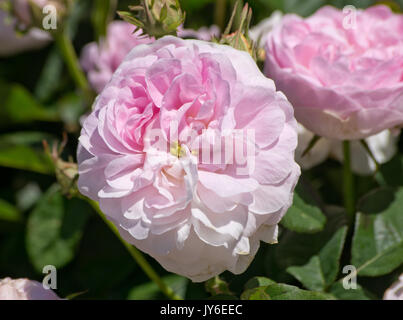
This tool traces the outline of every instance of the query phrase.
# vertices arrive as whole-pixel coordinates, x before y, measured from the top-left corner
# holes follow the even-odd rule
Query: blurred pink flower
[[[254,41],[260,46],[261,46],[264,39],[268,34],[270,32],[277,26],[281,23],[283,16],[282,12],[275,10],[269,17],[264,19],[254,26],[249,30],[249,37]]]
[[[62,300],[50,289],[45,289],[42,284],[36,281],[23,278],[14,280],[10,278],[0,279],[0,300]]]
[[[256,254],[260,240],[274,244],[277,238],[277,224],[291,204],[293,191],[301,170],[294,160],[294,153],[297,143],[296,123],[292,107],[283,94],[277,92],[273,82],[262,74],[249,54],[230,47],[197,40],[186,40],[169,36],[150,44],[135,47],[126,57],[95,102],[92,112],[84,121],[78,147],[79,189],[83,194],[99,202],[101,209],[116,226],[121,234],[127,241],[155,258],[168,270],[188,277],[194,281],[203,281],[226,270],[239,274],[245,270]]]
[[[16,54],[26,51],[40,48],[46,45],[51,39],[50,35],[46,32],[39,29],[33,28],[28,31],[27,34],[21,35],[17,35],[15,28],[15,20],[9,20],[8,14],[0,9],[0,57],[10,56]]]
[[[330,138],[342,140],[361,139],[393,127],[402,125],[403,119],[403,15],[392,13],[387,6],[377,6],[364,10],[353,11],[345,14],[339,10],[328,6],[322,8],[309,18],[304,19],[295,15],[286,15],[281,24],[265,38],[267,56],[264,73],[275,81],[279,89],[285,93],[295,108],[295,115],[298,121],[315,134]]]
[[[105,85],[111,78],[113,73],[121,63],[128,52],[136,46],[140,44],[150,43],[155,40],[143,34],[141,29],[136,29],[136,27],[129,23],[121,21],[113,21],[108,27],[106,38],[102,40],[100,44],[93,42],[86,45],[83,49],[80,61],[83,68],[87,73],[89,81],[94,89],[97,93],[101,92]]]
[[[49,3],[50,4],[54,2],[55,1],[43,0],[13,0],[12,3],[13,12],[20,22],[27,26],[30,26],[32,22],[32,16],[31,9],[30,5],[34,5],[40,8],[42,8]]]

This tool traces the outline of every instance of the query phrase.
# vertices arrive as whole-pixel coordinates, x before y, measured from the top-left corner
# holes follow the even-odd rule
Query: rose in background
[[[300,164],[303,169],[309,169],[320,164],[330,157],[343,163],[343,155],[341,142],[333,139],[322,138],[317,142],[313,148],[302,157],[303,152],[305,151],[314,135],[311,131],[307,130],[303,125],[298,124],[298,146],[296,150],[296,161]],[[398,134],[389,130],[385,130],[365,140],[374,156],[379,164],[387,163],[397,152],[397,146]],[[376,169],[376,165],[368,153],[359,141],[352,141],[352,170],[356,173],[362,175],[370,175],[374,173]],[[252,39],[260,44],[259,46],[264,47],[263,39],[267,39],[274,28],[282,24],[283,14],[279,11],[275,11],[270,16],[262,21],[251,29],[249,34]]]
[[[83,68],[87,74],[88,79],[94,89],[97,93],[101,92],[104,87],[111,78],[113,73],[118,67],[130,50],[136,46],[142,44],[150,43],[154,41],[154,39],[144,35],[141,29],[136,29],[136,27],[126,22],[120,21],[113,21],[108,26],[106,38],[102,39],[100,43],[92,42],[86,45],[83,49],[80,61]]]
[[[264,77],[249,54],[229,47],[196,40],[184,40],[174,37],[165,37],[145,46],[136,46],[126,57],[95,102],[92,113],[84,120],[78,151],[79,179],[78,183],[81,193],[99,202],[101,209],[116,226],[127,241],[155,258],[168,270],[185,276],[195,281],[206,280],[226,270],[241,274],[248,266],[259,248],[259,241],[274,243],[277,239],[277,225],[291,204],[295,186],[301,170],[294,160],[294,153],[297,143],[296,123],[292,107],[283,94],[277,92],[273,82]],[[220,141],[229,136],[241,143],[244,151],[255,147],[245,163],[223,160],[224,150],[211,141]],[[219,156],[222,161],[218,163],[207,163],[198,160],[206,151],[206,146],[213,147],[206,152]],[[253,130],[255,139],[237,138],[233,133],[237,130]],[[154,132],[162,133],[159,137],[170,149],[164,149],[150,137]],[[246,165],[247,174],[239,175],[237,170]],[[178,120],[177,129],[171,124]]]
[[[4,57],[9,56],[23,52],[44,47],[51,39],[47,32],[43,31],[39,29],[35,28],[30,29],[26,34],[17,34],[15,30],[16,23],[15,19],[10,16],[4,11],[0,10],[0,57]]]
[[[308,151],[304,156],[302,156],[307,147],[314,136],[315,135],[300,124],[298,124],[298,146],[295,153],[296,160],[303,169],[309,169],[324,162],[329,157],[337,160],[343,163],[343,156],[342,145],[341,141],[323,138],[317,141],[313,148]],[[397,147],[398,135],[388,129],[365,139],[367,144],[373,155],[379,164],[385,163],[392,159],[397,151]],[[360,141],[352,141],[351,148],[352,155],[351,160],[352,171],[360,175],[370,175],[376,172],[376,164],[363,146]]]
[[[145,35],[141,29],[137,29],[132,24],[122,21],[113,21],[108,26],[106,38],[102,40],[100,44],[93,42],[86,45],[83,49],[80,60],[81,64],[87,75],[89,81],[96,92],[100,93],[111,77],[113,73],[118,67],[128,53],[137,45],[151,43],[155,38]],[[181,26],[178,30],[178,36],[184,38],[194,38],[209,41],[214,37],[218,37],[220,33],[219,27],[214,26],[208,27],[203,27],[198,30],[186,29]]]
[[[0,279],[0,300],[62,300],[50,289],[45,289],[42,284],[36,281],[23,278],[19,279],[3,278],[5,279]]]
[[[264,40],[266,51],[265,74],[276,82],[278,89],[285,93],[295,108],[295,115],[298,121],[311,131],[320,136],[341,140],[361,139],[402,124],[403,120],[403,34],[402,29],[403,15],[395,14],[386,6],[376,6],[365,10],[357,10],[356,15],[356,25],[343,23],[349,18],[340,10],[330,7],[323,7],[310,17],[305,19],[292,14],[284,16],[282,23],[271,32]]]
[[[249,30],[249,37],[254,41],[260,46],[261,46],[262,39],[264,39],[275,27],[281,23],[283,16],[282,12],[280,11],[274,11],[268,18],[264,19],[254,26]]]

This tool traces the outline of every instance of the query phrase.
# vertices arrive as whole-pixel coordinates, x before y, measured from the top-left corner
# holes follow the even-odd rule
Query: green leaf
[[[303,284],[307,288],[311,290],[323,291],[335,281],[339,270],[339,262],[347,232],[347,227],[340,228],[327,244],[320,250],[319,254],[312,257],[307,264],[300,266],[295,266],[287,268],[287,272],[291,274]]]
[[[307,16],[313,13],[322,6],[325,5],[326,1],[324,0],[307,0],[303,1],[293,0],[283,0],[284,4],[284,11],[286,12],[290,12],[295,13],[302,16]]]
[[[403,157],[401,153],[397,153],[391,160],[386,163],[381,165],[379,170],[375,176],[376,180],[383,186],[403,186]]]
[[[213,296],[212,296],[206,299],[209,300],[238,300],[240,299],[235,296],[226,294],[221,294]]]
[[[57,185],[53,185],[41,198],[29,217],[27,225],[26,246],[29,257],[33,265],[38,272],[42,272],[42,268],[46,265],[53,265],[57,268],[63,267],[73,259],[76,248],[82,236],[82,230],[89,216],[91,209],[86,203],[81,200],[74,198],[68,200],[62,196]]]
[[[144,26],[143,22],[137,19],[137,18],[133,13],[125,11],[117,11],[117,12],[120,17],[120,18],[129,23],[141,28],[145,27]]]
[[[62,76],[63,74],[63,60],[57,47],[55,45],[48,54],[47,58],[38,80],[37,80],[34,92],[36,98],[40,101],[45,101],[51,98],[60,86],[61,79],[66,79]]]
[[[0,135],[0,166],[13,168],[37,172],[47,174],[53,173],[53,165],[49,158],[45,154],[42,150],[42,140],[49,138],[49,135],[35,132],[21,132],[12,134]],[[39,148],[35,149],[30,145],[39,144]]]
[[[208,4],[214,2],[214,0],[188,0],[186,1],[181,1],[181,5],[184,11],[196,11],[201,9]]]
[[[0,220],[2,220],[10,222],[17,222],[21,221],[22,217],[20,211],[14,206],[6,201],[2,199],[0,199]]]
[[[248,289],[241,294],[241,300],[271,300],[270,296],[266,293],[267,286],[261,286],[250,289]]]
[[[247,282],[244,287],[245,289],[246,290],[264,286],[267,286],[275,283],[274,281],[268,278],[264,277],[254,277],[247,281]]]
[[[273,300],[330,300],[335,298],[331,295],[313,291],[302,290],[297,287],[285,284],[273,284],[268,286],[265,291],[269,296]]]
[[[320,258],[317,256],[313,256],[308,263],[302,266],[294,266],[287,268],[287,272],[294,276],[298,280],[307,288],[313,290],[323,291],[326,285],[325,281],[323,273],[322,275]]]
[[[330,287],[329,292],[338,299],[343,300],[370,300],[370,299],[366,294],[364,290],[361,286],[357,284],[357,288],[355,289],[345,289],[342,284],[341,282],[336,282]]]
[[[59,112],[61,120],[63,121],[67,130],[71,132],[79,131],[80,127],[79,120],[81,115],[85,113],[86,106],[82,98],[76,93],[68,93],[56,102],[57,108]]]
[[[107,1],[103,0],[94,0],[93,3],[92,13],[91,18],[95,33],[96,33],[96,39],[98,40],[101,38],[106,36],[107,30],[107,26],[111,19],[113,18],[116,7],[116,0]]]
[[[223,280],[218,276],[216,276],[212,278],[205,282],[205,287],[207,292],[214,296],[223,294],[227,295],[231,295],[232,293],[229,288],[229,286],[227,282]]]
[[[159,287],[153,282],[148,282],[143,284],[138,285],[129,291],[127,298],[129,300],[144,300],[159,299],[164,298],[161,293]],[[186,292],[186,290],[189,280],[181,276],[177,275],[169,275],[162,278],[163,281],[174,290],[175,293],[184,299]]]
[[[278,270],[284,270],[284,278],[289,273],[285,273],[285,271],[289,266],[297,266],[306,264],[312,256],[317,254],[340,228],[346,225],[346,214],[344,208],[335,206],[327,206],[324,211],[328,221],[323,231],[312,234],[308,234],[296,233],[289,230],[284,230],[279,243],[274,248],[274,254],[270,259],[275,262]]]
[[[2,100],[2,106],[0,109],[0,124],[7,125],[14,123],[26,123],[34,121],[58,121],[57,111],[45,108],[39,104],[31,94],[23,87],[17,84],[9,86],[3,87],[0,96]]]
[[[86,227],[80,245],[80,249],[77,254],[71,272],[71,276],[77,284],[70,288],[68,292],[72,292],[88,290],[93,297],[95,292],[99,294],[95,297],[104,299],[109,298],[113,289],[125,287],[128,291],[133,286],[129,275],[134,272],[136,280],[143,278],[148,279],[139,268],[124,246],[106,224],[95,214]],[[126,298],[127,292],[119,298]],[[99,295],[100,291],[106,295]]]
[[[391,188],[381,188],[367,195],[359,202],[358,207],[360,212],[357,215],[352,248],[352,259],[351,263],[357,268],[357,273],[362,276],[378,276],[388,274],[403,263],[403,217],[402,213],[403,201],[403,188],[399,188],[396,192]]]
[[[326,218],[324,214],[323,214],[313,198],[304,190],[301,183],[299,183],[296,188],[294,195],[293,204],[287,212],[283,219],[281,220],[281,224],[286,228],[293,231],[300,233],[313,233],[321,231],[324,227],[326,222]]]

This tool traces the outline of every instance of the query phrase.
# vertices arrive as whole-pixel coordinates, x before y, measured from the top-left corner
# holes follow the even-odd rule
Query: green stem
[[[94,98],[94,94],[89,85],[84,73],[81,68],[76,54],[72,43],[70,39],[65,32],[59,32],[54,35],[55,40],[58,47],[61,52],[67,66],[69,72],[76,84],[83,92],[89,104],[92,104]]]
[[[226,14],[226,0],[216,0],[215,6],[214,17],[214,23],[218,26],[219,26],[221,30],[224,30],[225,26]]]
[[[377,173],[379,171],[380,165],[370,148],[368,144],[365,139],[361,139],[363,140],[360,140],[361,145],[363,146],[367,153],[370,157],[374,163],[375,165],[375,173]]]
[[[162,293],[170,299],[173,300],[181,300],[183,299],[179,296],[168,286],[163,281],[148,262],[140,251],[133,246],[128,243],[120,236],[119,232],[112,222],[109,221],[100,209],[98,203],[85,197],[83,197],[95,210],[112,231],[118,238],[126,248],[130,254],[141,268],[152,281],[157,284]]]
[[[344,189],[343,187],[344,195],[344,203],[349,222],[351,226],[354,221],[355,209],[354,181],[353,174],[351,168],[351,163],[350,142],[348,141],[343,141],[343,155],[344,153],[343,177]]]

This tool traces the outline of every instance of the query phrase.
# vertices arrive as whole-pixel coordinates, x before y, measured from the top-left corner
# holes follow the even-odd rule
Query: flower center
[[[181,146],[178,141],[176,141],[171,144],[170,153],[178,158],[179,158],[185,155],[185,151]]]

